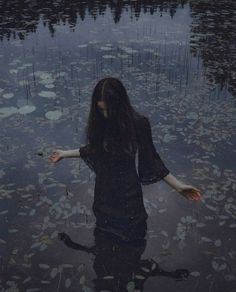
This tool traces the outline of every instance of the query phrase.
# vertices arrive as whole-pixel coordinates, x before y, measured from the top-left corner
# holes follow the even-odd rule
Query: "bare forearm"
[[[177,191],[179,191],[183,185],[184,183],[180,181],[174,176],[170,173],[162,179],[164,180],[164,181],[173,188]]]
[[[73,149],[69,150],[61,150],[62,152],[62,157],[65,158],[80,157],[80,154],[79,149]]]

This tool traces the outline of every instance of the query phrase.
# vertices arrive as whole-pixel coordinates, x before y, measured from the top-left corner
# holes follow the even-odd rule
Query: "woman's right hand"
[[[53,162],[58,162],[65,157],[63,157],[63,152],[65,151],[61,150],[55,149],[48,157],[49,160]]]

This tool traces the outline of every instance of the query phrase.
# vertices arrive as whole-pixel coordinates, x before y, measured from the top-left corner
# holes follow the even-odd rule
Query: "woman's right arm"
[[[72,149],[70,150],[62,150],[62,156],[63,158],[67,158],[80,157],[80,152],[79,150],[81,149]]]
[[[79,157],[80,157],[80,149],[64,150],[55,149],[48,157],[49,160],[53,162],[57,162],[64,158]]]
[[[67,150],[62,150],[56,149],[47,157],[53,162],[57,162],[64,158],[75,157],[79,157],[84,160],[84,161],[90,168],[92,170],[95,172],[96,172],[96,168],[98,156],[97,155],[93,148],[91,148],[90,144],[84,145],[77,149]]]

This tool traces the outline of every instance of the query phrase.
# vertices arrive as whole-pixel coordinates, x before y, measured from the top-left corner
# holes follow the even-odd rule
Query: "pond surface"
[[[0,291],[127,291],[236,292],[236,197],[236,152],[235,148],[236,110],[236,4],[235,0],[213,1],[118,1],[10,1],[0,1],[0,119],[1,125],[0,256],[1,272]],[[204,198],[199,202],[188,201],[162,181],[143,187],[144,203],[149,216],[146,239],[137,246],[117,246],[95,232],[95,219],[92,209],[95,176],[83,161],[75,158],[65,159],[56,164],[50,163],[46,156],[54,149],[78,149],[85,141],[84,130],[89,109],[92,90],[99,79],[110,75],[121,79],[127,89],[132,105],[150,119],[155,147],[167,166],[177,178],[201,189]],[[58,237],[58,232],[69,235],[66,246]],[[182,277],[181,270],[189,271],[189,277]]]

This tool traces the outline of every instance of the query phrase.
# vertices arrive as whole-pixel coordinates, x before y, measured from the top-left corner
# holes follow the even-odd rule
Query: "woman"
[[[96,217],[96,226],[102,230],[117,236],[123,240],[131,240],[142,233],[141,237],[146,233],[146,220],[148,216],[143,203],[143,195],[141,185],[145,185],[157,182],[162,179],[179,193],[188,199],[193,200],[199,200],[201,197],[200,190],[191,185],[184,184],[176,179],[167,168],[157,152],[153,143],[150,123],[148,118],[138,113],[131,105],[126,90],[121,81],[115,78],[109,77],[100,80],[96,85],[93,91],[91,105],[86,132],[87,141],[85,146],[72,150],[62,150],[56,149],[48,158],[53,162],[57,162],[64,158],[71,157],[81,157],[84,161],[96,174],[95,183],[93,210]],[[138,154],[138,174],[135,165],[135,159],[136,151]]]

